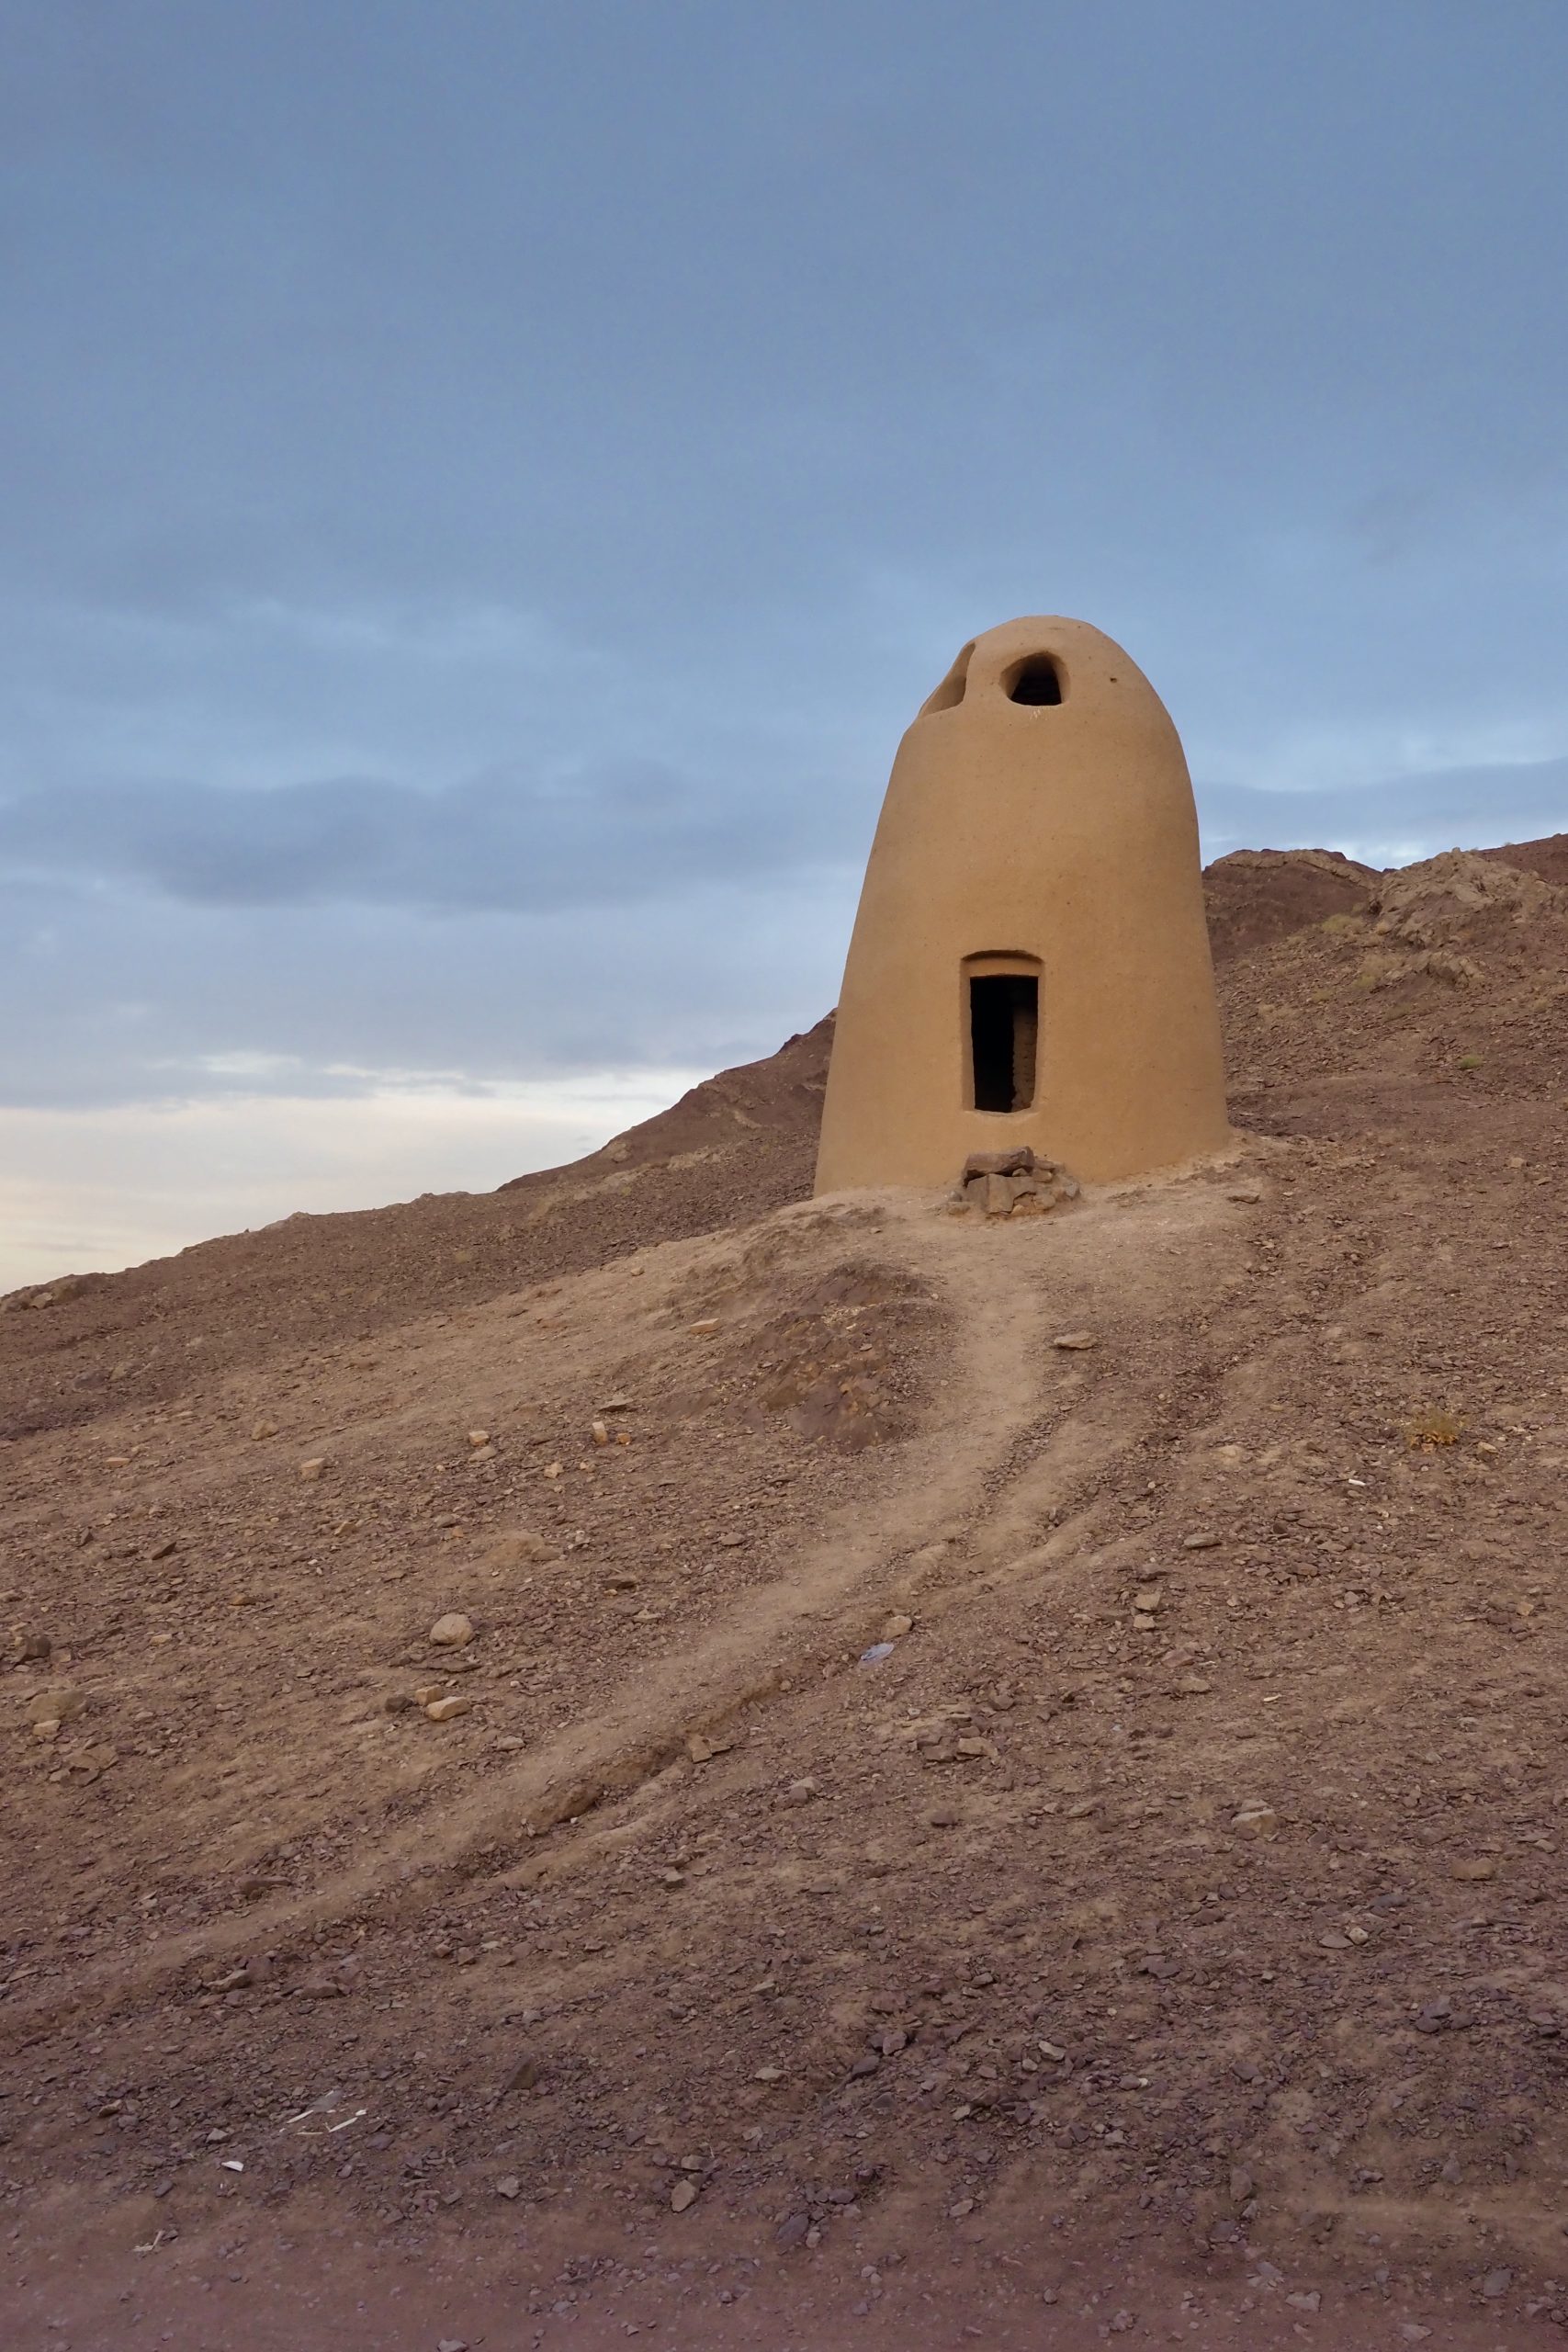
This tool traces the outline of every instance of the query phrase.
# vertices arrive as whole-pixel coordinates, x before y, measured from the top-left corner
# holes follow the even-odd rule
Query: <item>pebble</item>
[[[1450,1877],[1457,1882],[1478,1883],[1493,1879],[1496,1873],[1496,1863],[1488,1857],[1457,1860],[1450,1867]]]
[[[276,1422],[264,1418],[254,1421],[250,1433],[253,1442],[263,1442],[278,1435],[278,1428]]]
[[[1489,2300],[1498,2300],[1506,2295],[1512,2282],[1513,2274],[1509,2267],[1498,2267],[1487,2273],[1482,2282],[1481,2293],[1483,2298]]]
[[[591,1425],[591,1435],[594,1445],[602,1447],[607,1445],[611,1440],[607,1424],[602,1419],[594,1419]]]
[[[1185,1535],[1181,1540],[1182,1548],[1190,1552],[1218,1547],[1222,1541],[1221,1533],[1213,1530],[1199,1530]]]
[[[891,1644],[908,1635],[913,1629],[913,1620],[906,1614],[894,1613],[887,1618],[881,1630],[880,1640],[884,1643]]]
[[[424,1708],[425,1715],[434,1722],[444,1723],[471,1711],[474,1702],[462,1694],[437,1699],[427,1703]]]
[[[472,1448],[478,1449],[488,1446],[491,1442],[491,1433],[483,1430],[471,1430],[467,1432],[468,1444]]]
[[[698,2186],[689,2177],[683,2177],[674,2185],[670,2200],[671,2210],[677,2213],[685,2211],[695,2202],[698,2195]]]
[[[85,1703],[81,1691],[68,1686],[57,1686],[36,1693],[28,1702],[28,1719],[36,1725],[50,1721],[58,1728],[60,1724],[73,1721],[82,1713]]]
[[[483,1557],[488,1566],[499,1569],[548,1563],[561,1557],[561,1545],[532,1530],[524,1529],[510,1531],[497,1537],[487,1548]]]
[[[522,2184],[518,2176],[509,2175],[497,2179],[495,2188],[497,2194],[507,2200],[514,2200],[520,2193]]]
[[[1091,1332],[1085,1330],[1059,1334],[1053,1339],[1052,1345],[1057,1350],[1068,1351],[1079,1351],[1092,1349],[1099,1344],[1097,1336]]]
[[[716,1332],[719,1328],[719,1318],[716,1317],[705,1317],[696,1320],[688,1328],[693,1335],[706,1335]]]
[[[461,1612],[449,1611],[439,1617],[431,1627],[428,1637],[432,1644],[440,1646],[463,1646],[474,1639],[475,1629],[470,1619]]]
[[[1272,1806],[1260,1804],[1245,1807],[1234,1815],[1232,1826],[1242,1836],[1256,1838],[1271,1838],[1278,1833],[1278,1817]]]
[[[325,1457],[312,1457],[302,1461],[299,1466],[299,1475],[301,1480],[308,1483],[321,1481],[328,1466]]]
[[[688,1736],[685,1745],[689,1758],[694,1763],[705,1763],[731,1749],[734,1742],[727,1737],[713,1739],[700,1733],[694,1733]]]
[[[809,2216],[802,2211],[787,2216],[775,2232],[774,2243],[782,2250],[792,2250],[805,2245],[810,2226]]]

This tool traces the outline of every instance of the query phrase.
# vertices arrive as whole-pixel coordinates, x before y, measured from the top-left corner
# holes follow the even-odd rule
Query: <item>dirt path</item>
[[[772,1580],[730,1600],[694,1641],[652,1662],[558,1736],[439,1812],[389,1829],[326,1885],[153,1944],[129,1969],[121,1960],[9,2008],[3,2031],[11,2047],[61,2019],[143,1998],[197,1968],[220,1969],[239,1953],[361,1915],[391,1898],[405,1928],[485,1860],[582,1816],[664,1770],[694,1735],[721,1736],[750,1705],[867,1645],[889,1611],[927,1605],[960,1543],[966,1562],[1006,1559],[1041,1519],[1109,1464],[1136,1424],[1136,1408],[1100,1402],[1092,1423],[1077,1414],[1078,1351],[1053,1346],[1122,1275],[1123,1261],[1136,1257],[1146,1296],[1181,1271],[1217,1214],[1212,1184],[1163,1189],[1141,1213],[1138,1194],[1110,1195],[1056,1227],[989,1230],[934,1214],[927,1197],[891,1194],[848,1204],[855,1225],[874,1215],[879,1256],[933,1290],[947,1318],[942,1371],[924,1428],[902,1450],[872,1513],[857,1493],[805,1547],[783,1557]],[[816,1233],[836,1222],[832,1206],[814,1204],[782,1213],[777,1227]],[[223,1477],[221,1461],[199,1468],[209,1487]],[[390,1426],[379,1417],[367,1425],[378,1436]],[[578,1350],[597,1342],[592,1325]]]

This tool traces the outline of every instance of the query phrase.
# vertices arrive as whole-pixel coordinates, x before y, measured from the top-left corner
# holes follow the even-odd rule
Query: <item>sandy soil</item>
[[[1227,1159],[1024,1223],[978,1224],[919,1192],[805,1201],[822,1031],[579,1167],[497,1194],[288,1226],[14,1303],[0,1324],[3,1826],[0,2341],[44,2346],[658,2346],[1504,2345],[1553,2338],[1568,2315],[1560,1570],[1568,1428],[1568,1302],[1562,1214],[1568,901],[1546,855],[1446,859],[1387,877],[1307,854],[1224,861],[1211,876],[1238,1139]]]

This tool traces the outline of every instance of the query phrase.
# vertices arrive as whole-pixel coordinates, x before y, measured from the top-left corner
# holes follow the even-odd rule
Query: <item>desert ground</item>
[[[1044,1217],[983,1220],[923,1190],[809,1197],[829,1022],[568,1170],[353,1216],[299,1217],[118,1275],[82,1275],[0,1301],[0,2344],[17,2352],[457,2352],[541,2346],[784,2347],[1527,2346],[1568,2328],[1568,1890],[1564,1890],[1568,1356],[1568,839],[1375,872],[1325,853],[1238,853],[1206,876],[1226,1036],[1235,1149],[1169,1177],[1095,1190]]]

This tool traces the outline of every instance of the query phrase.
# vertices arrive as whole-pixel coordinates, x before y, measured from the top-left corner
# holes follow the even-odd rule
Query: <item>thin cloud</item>
[[[751,797],[648,760],[619,762],[551,778],[497,773],[428,793],[399,783],[345,778],[246,791],[176,783],[130,789],[82,785],[24,793],[0,807],[0,867],[19,878],[54,876],[127,885],[196,905],[263,908],[341,902],[443,910],[551,911],[663,898],[707,883],[820,864],[836,832],[820,789]]]

